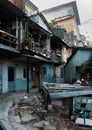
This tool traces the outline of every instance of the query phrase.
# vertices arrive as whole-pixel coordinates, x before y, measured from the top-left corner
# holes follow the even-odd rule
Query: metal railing
[[[0,43],[4,45],[18,49],[19,49],[19,44],[17,43],[18,39],[13,35],[2,30],[0,30]]]
[[[61,62],[61,58],[62,60],[61,56],[57,56],[55,53],[51,53],[47,48],[42,48],[40,45],[40,43],[36,43],[32,41],[28,38],[26,39],[25,39],[23,43],[21,45],[21,49],[26,50],[32,51],[45,57],[50,59],[55,62]]]

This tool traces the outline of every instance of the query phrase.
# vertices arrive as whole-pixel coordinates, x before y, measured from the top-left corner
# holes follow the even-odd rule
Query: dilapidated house
[[[90,71],[91,73],[92,71],[91,63],[92,53],[92,47],[76,47],[78,48],[74,48],[75,50],[73,54],[70,58],[66,65],[65,66],[65,81],[69,83],[73,83],[73,82],[78,80],[81,81],[81,79],[85,79],[87,81],[91,81],[92,79],[91,80],[91,76],[89,72]],[[90,66],[87,65],[87,64],[89,60]],[[85,68],[84,66],[85,64]],[[89,68],[89,71],[88,70]]]
[[[67,44],[67,48],[64,48],[64,52],[66,49],[66,53],[65,58],[66,62],[65,62],[66,64],[69,58],[73,53],[74,49],[73,47],[76,46],[78,46],[78,44],[80,40],[80,33],[78,27],[79,24],[80,26],[80,20],[78,12],[77,5],[75,1],[72,2],[66,3],[55,7],[49,8],[51,9],[47,9],[42,11],[45,17],[47,18],[48,22],[54,25],[54,29],[55,35],[58,35],[61,39],[62,37],[62,31],[60,30],[64,30],[66,31],[65,35],[66,34],[63,39],[66,44]],[[63,67],[65,65],[64,63]],[[64,69],[63,70],[64,72]]]
[[[12,91],[27,90],[29,93],[29,89],[33,87],[41,87],[42,85],[42,81],[46,80],[45,79],[45,73],[47,74],[46,76],[53,81],[54,77],[54,69],[53,65],[56,65],[62,62],[62,55],[59,56],[55,54],[57,53],[52,53],[51,46],[52,43],[50,42],[53,35],[53,33],[49,26],[49,25],[43,15],[39,13],[29,16],[19,8],[17,7],[9,1],[3,0],[1,0],[0,3],[0,17],[0,55],[0,92],[3,93]],[[59,46],[63,46],[61,45],[64,44],[62,40],[60,40],[60,42]],[[51,69],[47,69],[51,71],[47,71],[45,66],[52,68]],[[31,6],[30,9],[31,11]]]

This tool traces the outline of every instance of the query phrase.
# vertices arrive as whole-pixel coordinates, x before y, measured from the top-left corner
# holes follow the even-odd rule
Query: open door
[[[15,91],[15,68],[13,67],[8,67],[8,87],[9,93],[11,91]]]

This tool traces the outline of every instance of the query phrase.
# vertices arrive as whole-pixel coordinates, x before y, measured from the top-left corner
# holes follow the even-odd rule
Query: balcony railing
[[[2,30],[0,30],[0,43],[7,46],[14,48],[19,49],[19,44],[17,42],[18,39],[13,35],[11,35],[11,34],[6,32]]]
[[[41,48],[39,43],[32,42],[30,41],[29,43],[25,42],[22,44],[22,49],[31,51],[37,54],[45,57],[52,60],[54,62],[61,62],[61,58],[62,59],[60,55],[59,56],[54,53],[52,53],[49,51],[47,51],[49,50],[45,48]]]

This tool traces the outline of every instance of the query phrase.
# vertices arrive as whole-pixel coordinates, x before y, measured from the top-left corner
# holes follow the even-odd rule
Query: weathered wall
[[[4,56],[2,60],[1,58],[2,64],[2,93],[8,92],[8,76],[7,78],[8,73],[7,60]]]
[[[0,86],[0,90],[2,90],[2,93],[5,93],[9,91],[8,80],[8,67],[11,66],[9,67],[14,67],[15,75],[14,74],[15,80],[15,85],[14,83],[15,86],[14,87],[15,91],[26,90],[27,84],[27,79],[25,78],[23,78],[23,69],[25,68],[26,70],[26,64],[15,62],[13,62],[7,59],[8,58],[5,58],[1,59],[2,64],[0,64],[0,84],[1,82]],[[33,84],[33,82],[31,78],[31,69],[29,72],[30,81],[29,82],[29,87],[31,88]]]
[[[54,71],[53,72],[54,68],[53,70],[54,66],[53,65],[45,64],[43,66],[43,82],[55,82]]]
[[[65,68],[65,80],[66,82],[70,82],[71,83],[73,79],[80,78],[79,74],[78,76],[76,70],[76,66],[82,66],[80,65],[89,59],[91,55],[91,51],[83,50],[78,50],[76,53],[69,62]]]
[[[72,32],[73,30],[75,37],[76,35],[79,40],[80,38],[80,36],[78,26],[74,17],[70,17],[62,20],[57,21],[57,25],[60,25],[58,26],[63,25],[67,32],[68,33]]]

